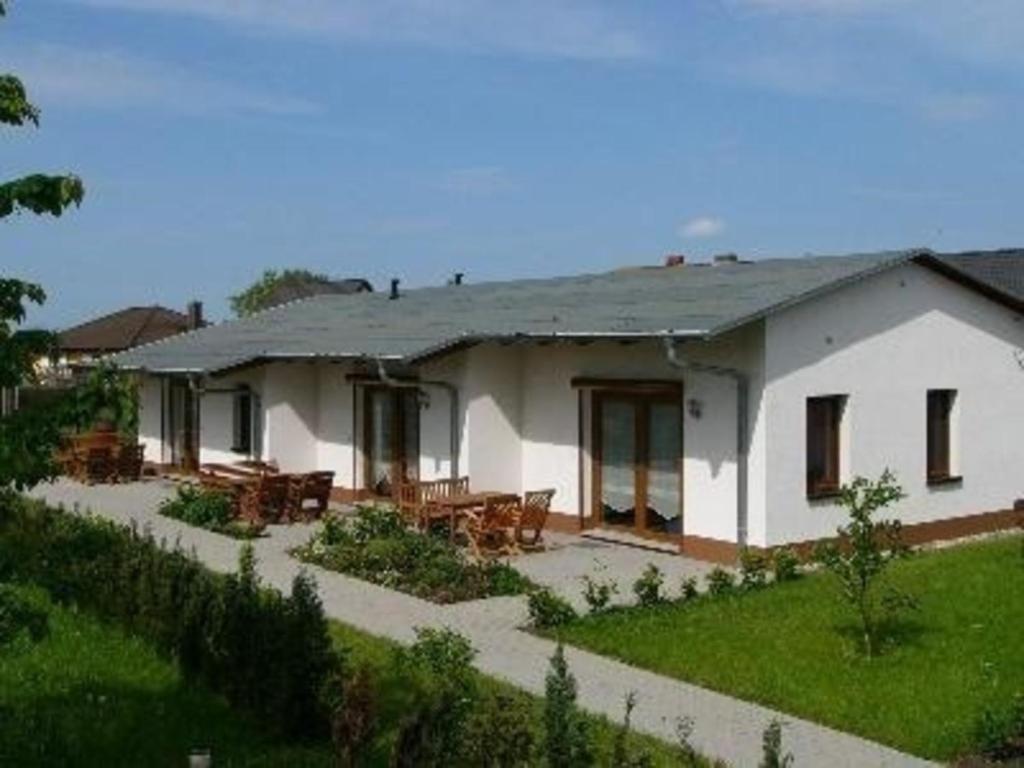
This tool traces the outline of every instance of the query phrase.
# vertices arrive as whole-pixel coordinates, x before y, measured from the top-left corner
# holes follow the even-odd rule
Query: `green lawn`
[[[218,766],[331,766],[327,748],[303,748],[281,743],[268,735],[268,729],[230,710],[220,697],[184,684],[175,665],[159,656],[150,646],[84,614],[50,604],[40,590],[37,598],[49,606],[50,636],[34,645],[24,637],[0,652],[0,765],[37,766],[101,765],[116,766],[183,766],[192,747],[209,747]]]
[[[669,605],[651,609],[634,608],[584,618],[561,630],[565,641],[671,676],[771,706],[930,758],[947,759],[969,750],[973,723],[984,705],[1008,704],[1014,692],[1024,692],[1024,556],[1021,537],[1010,537],[918,555],[893,567],[893,583],[917,595],[921,609],[901,626],[899,643],[886,647],[882,655],[868,661],[857,652],[847,606],[839,602],[836,583],[825,572],[734,598],[703,598],[689,605]]]

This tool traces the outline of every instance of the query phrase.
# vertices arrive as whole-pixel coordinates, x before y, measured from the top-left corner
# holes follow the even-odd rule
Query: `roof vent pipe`
[[[193,301],[188,302],[186,309],[187,323],[188,330],[195,330],[200,328],[204,325],[203,318],[203,303],[194,299]]]
[[[392,278],[390,285],[390,292],[389,299],[394,300],[399,298],[399,288],[400,280],[397,278]]]
[[[455,272],[453,276],[453,285],[457,286],[461,286],[463,284],[464,272]]]

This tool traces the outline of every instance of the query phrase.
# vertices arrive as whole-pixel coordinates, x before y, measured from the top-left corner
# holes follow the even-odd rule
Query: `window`
[[[956,390],[928,390],[927,395],[927,481],[931,483],[956,479],[952,470],[952,439],[951,439]]]
[[[807,459],[806,470],[807,495],[811,497],[831,495],[838,491],[840,484],[840,430],[845,398],[841,396],[807,398],[807,431],[806,442]]]
[[[234,395],[233,412],[233,425],[232,448],[234,452],[251,455],[253,451],[253,395],[247,388],[239,391]]]

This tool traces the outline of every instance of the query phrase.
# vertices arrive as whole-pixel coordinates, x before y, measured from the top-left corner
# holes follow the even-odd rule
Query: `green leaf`
[[[70,205],[79,205],[84,197],[84,186],[80,178],[74,175],[52,176],[41,174],[35,174],[0,185],[0,219],[23,209],[38,214],[48,213],[58,217]]]
[[[0,75],[0,123],[19,126],[24,125],[27,121],[37,126],[39,122],[39,110],[28,101],[27,94],[21,80],[10,74]]]

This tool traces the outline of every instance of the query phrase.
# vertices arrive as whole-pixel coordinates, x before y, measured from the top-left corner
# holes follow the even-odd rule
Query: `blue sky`
[[[44,114],[40,130],[3,130],[0,159],[3,178],[34,171],[77,171],[86,182],[83,207],[58,220],[19,216],[0,223],[0,271],[44,283],[51,300],[31,321],[60,327],[126,305],[203,300],[214,318],[227,315],[226,298],[268,267],[303,266],[341,276],[366,276],[381,288],[395,274],[408,286],[438,283],[458,269],[474,280],[606,270],[627,264],[660,262],[666,253],[682,252],[699,259],[724,250],[755,257],[925,246],[946,249],[1024,245],[1020,184],[1024,174],[1021,98],[1024,93],[1024,4],[1017,0],[679,0],[656,2],[525,0],[17,0],[0,26],[0,68],[20,73]]]

